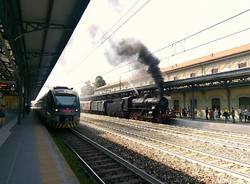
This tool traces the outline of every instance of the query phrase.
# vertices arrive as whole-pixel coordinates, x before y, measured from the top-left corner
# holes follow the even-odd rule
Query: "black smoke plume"
[[[147,66],[148,66],[148,68],[147,72],[151,75],[157,86],[160,91],[160,94],[162,98],[163,96],[163,88],[164,80],[161,73],[159,66],[158,66],[160,62],[152,53],[151,54],[145,45],[143,45],[140,41],[128,39],[120,42],[119,43],[116,48],[116,52],[120,57],[124,59],[132,56],[137,55],[138,59],[136,60],[143,64]]]

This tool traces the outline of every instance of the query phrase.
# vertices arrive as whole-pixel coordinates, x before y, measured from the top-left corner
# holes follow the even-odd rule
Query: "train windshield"
[[[77,101],[77,97],[72,95],[57,95],[55,96],[56,100],[56,105],[60,105],[71,106],[76,106],[78,104]]]

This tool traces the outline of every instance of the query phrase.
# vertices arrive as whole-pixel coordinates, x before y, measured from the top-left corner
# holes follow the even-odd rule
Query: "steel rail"
[[[199,141],[204,142],[208,142],[212,144],[220,145],[221,146],[225,146],[242,150],[246,151],[250,151],[250,144],[243,143],[234,141],[230,141],[218,138],[210,138],[206,139],[204,136],[196,135],[198,137],[192,137],[195,135],[188,133],[180,132],[176,130],[171,130],[167,129],[159,128],[157,127],[158,130],[153,129],[153,128],[148,126],[149,125],[135,125],[134,123],[130,123],[127,121],[126,120],[126,125],[130,125],[132,126],[146,129],[146,128],[142,126],[145,126],[152,131],[160,132],[165,134],[174,135],[178,137],[183,137],[181,138],[189,137],[190,139]],[[121,121],[121,119],[119,119],[119,122],[110,120],[112,123],[116,123],[124,125]],[[106,120],[98,120],[94,118],[91,118],[87,117],[95,121],[108,121]],[[218,142],[215,140],[219,140],[223,142]],[[229,143],[230,144],[227,144],[225,143]],[[238,146],[241,145],[243,146]],[[167,132],[165,131],[167,130]]]
[[[138,168],[122,158],[117,155],[99,144],[95,142],[79,132],[73,129],[70,130],[75,133],[78,137],[87,142],[99,150],[107,155],[111,158],[115,160],[122,165],[134,173],[139,176],[147,182],[153,184],[163,184],[163,182],[162,182],[150,175],[144,171]]]
[[[180,132],[177,130],[169,129],[157,128],[158,130],[153,129],[153,128],[146,125],[146,127],[143,126],[145,125],[135,125],[131,123],[129,125],[131,125],[135,127],[142,128],[153,131],[158,132],[165,134],[169,134],[171,135],[173,134],[179,137],[189,137],[192,139],[201,141],[205,142],[209,142],[215,144],[231,147],[243,150],[250,151],[250,144],[239,142],[240,141],[225,140],[221,138],[216,137],[214,138],[208,137],[206,134],[205,136],[197,134],[188,133],[184,132]],[[126,125],[128,125],[129,124],[127,122]],[[114,123],[118,123],[120,122],[116,122]],[[194,137],[192,136],[196,136],[196,138]],[[218,139],[218,143],[217,141]],[[166,132],[167,131],[169,132]],[[183,135],[180,135],[181,134]],[[206,139],[207,138],[209,139]],[[226,143],[223,143],[224,142]],[[229,144],[226,144],[227,143]],[[240,145],[242,146],[239,146]]]
[[[176,145],[168,142],[155,139],[151,138],[141,135],[132,133],[128,131],[118,129],[111,127],[108,126],[108,128],[113,130],[118,131],[123,133],[132,135],[136,137],[143,138],[141,139],[149,140],[155,142],[157,142],[162,144],[167,145],[174,147],[175,147],[189,151],[194,152],[198,154],[201,154],[205,156],[213,157],[213,158],[222,160],[228,162],[237,164],[242,166],[247,167],[250,169],[250,164],[245,164],[247,163],[240,162],[236,160],[230,159],[225,158],[225,157],[213,155],[208,153],[206,153],[202,151],[197,150],[188,148],[188,147]]]
[[[85,125],[99,130],[107,133],[115,135],[122,138],[142,145],[149,148],[157,150],[172,156],[189,161],[189,162],[197,164],[214,170],[234,177],[248,181],[250,181],[250,175],[244,174],[230,169],[217,166],[213,164],[207,163],[204,162],[199,160],[195,160],[186,156],[181,155],[177,153],[172,152],[161,148],[158,148],[142,141],[131,138],[114,132],[110,132],[110,130],[104,130],[104,129],[94,125],[86,125],[85,123]],[[133,134],[137,137],[139,136],[137,135]],[[221,160],[224,158],[220,158]],[[148,139],[150,139],[149,137]],[[232,160],[231,162],[233,162]]]
[[[185,130],[196,131],[202,133],[207,132],[211,134],[219,134],[223,136],[229,137],[233,137],[241,139],[249,139],[250,142],[250,134],[246,133],[242,134],[238,133],[234,133],[229,131],[222,130],[224,131],[216,130],[208,130],[197,127],[191,127],[193,128],[181,126],[174,127],[170,125],[166,124],[162,124],[163,127],[164,125],[164,128],[160,127],[156,127],[156,128],[160,128],[164,130],[168,130],[169,129],[164,129],[165,127],[168,128],[173,128]],[[150,125],[150,127],[155,127],[155,124],[153,124],[150,122],[141,121],[137,120],[129,119],[119,118],[119,121],[116,121],[117,118],[104,116],[102,115],[89,114],[85,113],[80,113],[83,114],[84,118],[87,116],[87,118],[91,118],[95,119],[95,116],[99,118],[110,120],[114,120],[114,122],[121,122],[121,121],[126,123],[129,122],[134,123],[132,124],[137,123],[140,125],[142,125],[142,123],[146,125]],[[189,120],[181,119],[176,119],[179,121],[187,121]],[[157,126],[161,124],[156,124]],[[230,135],[227,134],[230,133]]]
[[[84,167],[88,172],[90,174],[96,179],[94,180],[101,184],[105,184],[105,183],[98,175],[88,164],[77,152],[73,147],[66,143],[67,147],[71,150],[82,163]]]

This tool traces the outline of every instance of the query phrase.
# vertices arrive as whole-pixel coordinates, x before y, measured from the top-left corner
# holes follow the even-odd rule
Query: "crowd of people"
[[[250,122],[250,107],[249,109],[245,108],[244,110],[242,109],[238,109],[236,113],[236,111],[233,107],[230,110],[226,108],[222,110],[219,108],[210,108],[206,107],[205,112],[205,116],[206,120],[224,120],[226,124],[231,119],[232,119],[232,123],[235,123],[236,121],[236,114],[238,115],[239,122]],[[179,111],[178,112],[181,118],[182,117],[192,118],[192,116],[197,117],[197,109],[194,109],[194,116],[192,110],[189,106],[188,108],[184,108]]]

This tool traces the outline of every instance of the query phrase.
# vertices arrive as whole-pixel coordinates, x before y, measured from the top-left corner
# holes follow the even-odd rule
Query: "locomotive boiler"
[[[107,100],[91,101],[81,101],[81,108],[83,112],[87,112],[91,113],[100,114],[116,117],[128,118],[137,120],[141,120],[155,122],[167,122],[171,119],[176,117],[173,112],[169,110],[168,105],[168,100],[164,97],[154,97],[146,95],[143,97],[136,97],[132,96]]]

